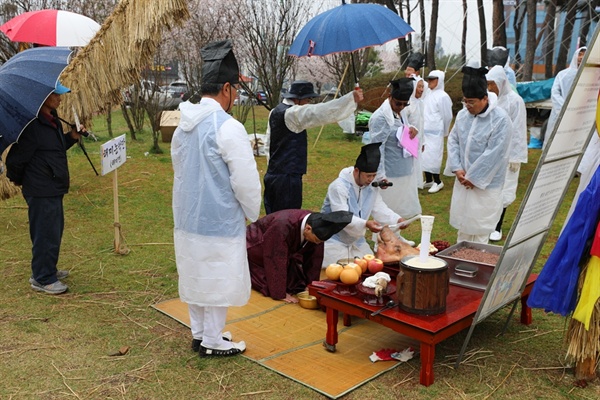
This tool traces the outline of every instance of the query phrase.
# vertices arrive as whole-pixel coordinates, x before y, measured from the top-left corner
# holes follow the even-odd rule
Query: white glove
[[[520,163],[512,162],[510,162],[509,165],[509,171],[513,173],[515,173],[519,171],[520,167]]]

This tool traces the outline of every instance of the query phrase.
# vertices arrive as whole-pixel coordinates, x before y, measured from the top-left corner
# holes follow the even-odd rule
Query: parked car
[[[188,88],[187,82],[183,81],[175,81],[173,82],[172,82],[168,85],[164,87],[165,91],[170,95],[175,98],[176,97],[182,98],[189,89]]]
[[[138,87],[132,86],[129,91],[129,96],[132,97],[137,91],[137,97],[140,101],[149,102],[156,104],[158,108],[165,110],[176,110],[182,100],[181,95],[178,97],[174,97],[161,87],[156,84],[155,82],[143,79]]]
[[[266,104],[267,98],[267,93],[263,90],[258,90],[256,93],[256,97],[259,102],[265,102]]]
[[[234,105],[244,105],[248,104],[249,98],[249,97],[248,93],[244,90],[238,90],[234,101]]]

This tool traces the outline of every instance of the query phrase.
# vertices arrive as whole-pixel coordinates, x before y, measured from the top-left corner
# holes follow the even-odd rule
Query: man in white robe
[[[325,244],[323,268],[341,259],[359,257],[373,253],[365,238],[366,228],[376,234],[387,224],[395,224],[405,220],[387,206],[381,198],[380,190],[386,190],[371,185],[377,174],[377,170],[380,163],[380,143],[372,143],[362,147],[354,167],[347,167],[340,172],[339,177],[330,184],[327,193],[321,212],[326,213],[334,211],[351,211],[354,215],[351,222],[341,231],[331,237]]]
[[[551,93],[552,108],[547,122],[547,126],[542,136],[543,145],[545,148],[547,142],[546,138],[550,137],[558,120],[560,113],[568,95],[569,95],[572,85],[577,74],[578,68],[585,54],[587,47],[581,47],[575,51],[571,60],[569,67],[557,73],[552,86]]]
[[[463,67],[464,76],[462,85],[465,107],[458,113],[452,130],[448,138],[448,156],[444,174],[450,176],[455,175],[456,179],[454,184],[450,212],[450,224],[458,230],[457,242],[466,241],[481,243],[488,243],[490,233],[494,230],[502,211],[502,191],[508,165],[508,153],[512,124],[506,112],[497,106],[497,97],[492,93],[487,93],[486,68]]]
[[[182,301],[188,304],[192,337],[192,349],[202,356],[229,356],[242,353],[246,349],[245,341],[233,342],[229,333],[224,331],[228,306],[243,306],[249,300],[251,285],[246,248],[246,219],[256,221],[260,211],[261,187],[257,168],[245,128],[228,114],[233,105],[239,80],[239,70],[229,39],[208,44],[200,51],[203,59],[202,74],[202,99],[199,104],[181,103],[181,121],[174,133],[171,150],[174,173],[173,200],[175,256],[179,278],[179,294]]]
[[[494,231],[490,235],[490,241],[498,241],[502,239],[502,225],[507,207],[516,199],[516,194],[521,163],[527,163],[528,156],[527,137],[527,113],[525,104],[523,100],[512,88],[504,69],[500,66],[496,65],[487,73],[486,78],[488,82],[488,91],[495,93],[498,97],[498,106],[507,112],[512,122],[509,152],[509,162],[502,193],[503,211]]]
[[[404,111],[408,105],[414,87],[412,78],[401,78],[390,82],[391,88],[389,96],[373,114],[369,122],[369,129],[372,142],[381,142],[381,159],[376,179],[389,181],[394,184],[380,193],[388,207],[398,214],[409,218],[421,213],[421,208],[417,186],[417,177],[414,171],[417,167],[417,154],[413,155],[401,145],[401,139],[399,135],[408,134],[412,142],[417,140],[416,149],[420,147],[417,136],[418,130],[408,118]]]
[[[425,173],[425,181],[423,188],[428,190],[429,193],[436,193],[444,187],[444,185],[440,178],[440,174],[444,148],[444,139],[448,134],[452,118],[452,101],[450,97],[444,90],[445,73],[439,70],[435,70],[430,72],[426,79],[428,83],[429,90],[424,101],[425,105],[424,110],[424,132],[423,149],[421,163],[422,168]]]

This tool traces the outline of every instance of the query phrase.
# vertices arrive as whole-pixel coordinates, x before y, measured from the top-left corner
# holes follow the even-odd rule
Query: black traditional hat
[[[504,67],[508,61],[509,53],[507,49],[501,46],[496,46],[491,49],[487,49],[487,57],[488,65],[491,67],[498,65]]]
[[[376,143],[372,143],[361,147],[361,151],[355,163],[355,168],[358,168],[362,172],[372,173],[377,172],[379,165],[381,156],[380,149],[381,142]]]
[[[391,95],[393,99],[408,101],[413,93],[414,87],[414,78],[401,78],[390,82],[391,88]]]
[[[239,83],[239,69],[237,61],[233,53],[231,40],[226,40],[214,41],[201,49],[201,56],[203,61],[202,70],[202,84],[222,84],[226,83],[235,84]]]
[[[293,82],[290,87],[289,91],[282,96],[285,98],[289,98],[302,99],[318,97],[319,95],[314,92],[314,87],[312,83],[307,81],[302,80],[298,80]]]
[[[486,73],[489,71],[483,67],[478,68],[466,67],[466,66],[462,68],[463,76],[462,86],[463,96],[466,98],[476,98],[481,99],[488,94],[487,88],[487,84]]]
[[[335,234],[339,232],[343,229],[352,221],[353,213],[348,211],[336,211],[329,213],[314,213],[310,214],[307,220],[307,224],[311,226],[313,232],[321,241],[325,241],[332,237]]]
[[[425,60],[425,56],[421,53],[417,52],[415,53],[410,54],[407,60],[407,67],[411,67],[416,70],[418,70],[424,67]]]

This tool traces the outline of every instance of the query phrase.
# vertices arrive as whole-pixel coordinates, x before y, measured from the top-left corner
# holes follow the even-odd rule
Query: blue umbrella
[[[342,52],[350,52],[377,45],[381,45],[389,41],[404,37],[414,30],[397,14],[386,7],[376,4],[361,3],[357,4],[347,4],[342,0],[342,5],[317,15],[308,22],[300,31],[289,49],[288,54],[294,56],[322,56]],[[354,61],[352,57],[353,69],[354,71]]]
[[[321,56],[341,52],[352,52],[364,48],[383,44],[392,40],[404,37],[414,31],[400,16],[386,7],[376,4],[363,3],[359,4],[347,4],[342,0],[342,5],[317,15],[308,22],[299,32],[289,50],[288,54],[299,57],[306,56]]]
[[[60,47],[40,47],[23,51],[14,56],[0,67],[0,154],[11,144],[17,141],[21,133],[30,122],[37,117],[39,111],[48,96],[54,91],[59,76],[67,65],[72,51],[68,48]]]

